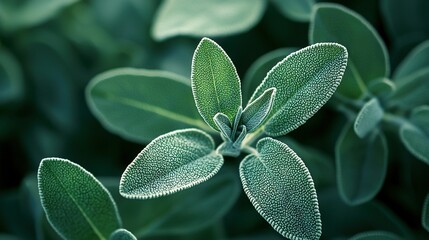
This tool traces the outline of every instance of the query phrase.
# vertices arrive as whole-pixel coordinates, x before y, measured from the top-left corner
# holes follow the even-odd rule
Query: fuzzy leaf
[[[365,104],[359,112],[355,120],[354,125],[354,130],[357,135],[361,138],[363,138],[369,133],[374,130],[383,117],[384,111],[376,97],[365,103]]]
[[[22,77],[21,69],[17,61],[14,56],[5,49],[0,46],[0,106],[5,105],[18,100],[21,98],[24,92],[24,85]]]
[[[272,108],[274,99],[276,92],[276,88],[270,88],[265,90],[263,94],[253,101],[248,104],[242,113],[241,119],[241,123],[247,127],[247,132],[251,132],[257,129],[264,121],[270,112]]]
[[[353,130],[352,124],[347,124],[345,127],[336,144],[336,155],[337,177],[339,192],[344,201],[350,205],[358,205],[371,200],[380,190],[384,182],[387,170],[388,158],[388,151],[386,141],[384,135],[379,131],[375,131],[363,139],[358,137]]]
[[[426,134],[421,130],[415,126],[409,124],[405,124],[401,126],[399,133],[401,141],[410,152],[417,158],[428,164],[429,164],[429,138],[428,134]]]
[[[132,233],[125,229],[117,229],[117,230],[113,232],[110,236],[109,240],[137,240],[137,239]]]
[[[413,49],[400,64],[396,69],[393,75],[393,79],[398,82],[402,82],[407,77],[411,75],[416,74],[420,71],[428,67],[429,65],[429,40],[423,42]]]
[[[372,80],[388,76],[390,69],[388,54],[385,46],[381,38],[376,31],[363,17],[352,11],[337,4],[325,3],[315,4],[315,11],[312,18],[309,37],[310,43],[325,42],[335,42],[341,44],[346,47],[349,54],[349,59],[347,68],[341,85],[339,86],[338,91],[341,95],[353,98],[357,98],[363,94],[367,89],[366,85]]]
[[[357,234],[350,238],[348,239],[351,240],[399,240],[404,239],[393,233],[384,231],[367,231],[369,232],[365,232]]]
[[[427,94],[429,90],[429,67],[420,70],[415,73],[401,79],[401,81],[396,81],[397,85],[397,89],[389,101],[391,105],[397,105],[402,108],[408,110],[417,107],[421,105],[429,105],[429,98]]]
[[[222,166],[223,162],[222,156],[214,151],[214,143],[212,138],[202,131],[195,129],[187,129],[183,130],[178,130],[161,136],[155,139],[142,150],[139,154],[127,168],[121,177],[120,186],[120,191],[121,195],[127,198],[148,199],[171,194],[181,190],[189,188],[207,180],[216,174]]]
[[[239,108],[242,103],[240,81],[235,68],[231,60],[222,48],[215,42],[207,38],[203,38],[200,42],[195,51],[193,58],[192,65],[191,82],[195,103],[200,114],[209,126],[216,130],[219,130],[213,120],[213,118],[218,112],[223,113],[228,116],[230,122],[233,122]]]
[[[429,233],[429,194],[427,194],[425,199],[424,202],[422,211],[422,215],[421,222],[422,220],[422,225]]]
[[[246,73],[244,77],[243,86],[243,96],[244,100],[248,101],[253,93],[260,84],[267,74],[276,64],[282,60],[287,56],[292,53],[298,50],[297,48],[281,48],[267,53],[258,58],[249,68]]]
[[[273,2],[281,12],[283,15],[293,20],[303,22],[308,22],[310,19],[311,14],[313,5],[314,4],[314,0],[273,0]]]
[[[258,212],[275,230],[285,237],[292,239],[319,239],[321,232],[321,223],[316,191],[314,187],[313,181],[307,168],[300,158],[285,144],[277,140],[270,138],[264,138],[259,141],[257,145],[257,154],[248,155],[240,164],[240,176],[244,190],[252,203]]]
[[[259,22],[265,10],[266,1],[254,0],[237,0],[233,1],[225,0],[206,0],[202,1],[184,0],[166,0],[160,6],[156,16],[152,30],[152,36],[159,41],[176,36],[183,36],[202,37],[207,36],[211,37],[218,36],[225,36],[247,31]]]
[[[311,117],[326,103],[335,91],[340,82],[347,63],[347,50],[341,45],[334,43],[318,43],[300,50],[288,56],[274,67],[268,74],[264,80],[254,93],[250,100],[250,103],[263,94],[268,89],[274,87],[277,89],[272,109],[270,114],[265,123],[265,132],[271,136],[278,136],[283,135],[295,129],[307,121]]]
[[[142,70],[127,68],[108,71],[97,76],[88,84],[86,98],[93,113],[106,128],[123,137],[129,139],[142,143],[146,143],[158,136],[177,129],[191,127],[195,127],[207,130],[211,130],[200,118],[196,108],[195,109],[189,81],[181,76],[166,72],[150,70]]]
[[[80,166],[65,159],[53,158],[44,158],[40,164],[38,172],[38,183],[42,205],[46,213],[48,219],[54,229],[65,239],[107,239],[113,231],[120,227],[121,221],[115,204],[110,194],[100,182],[90,173]]]
[[[228,118],[225,114],[221,113],[217,113],[214,117],[214,121],[220,131],[222,136],[225,141],[225,139],[231,141],[233,140],[231,138],[232,134],[232,126],[229,119]]]

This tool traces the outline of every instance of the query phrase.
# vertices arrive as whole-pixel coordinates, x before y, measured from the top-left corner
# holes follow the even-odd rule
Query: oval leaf
[[[412,110],[410,117],[410,121],[420,128],[421,129],[426,133],[429,134],[429,105],[423,105],[425,106],[420,106]]]
[[[314,0],[273,0],[273,2],[281,12],[283,15],[291,19],[296,21],[307,22],[310,20],[312,9],[314,2]]]
[[[5,105],[18,100],[21,98],[24,92],[24,86],[21,69],[17,61],[13,55],[0,46],[0,105]]]
[[[372,93],[376,96],[383,98],[384,97],[389,96],[396,91],[396,84],[390,80],[386,78],[381,78],[370,82],[368,85],[368,87],[371,93]]]
[[[45,158],[40,164],[38,172],[38,183],[41,201],[47,217],[53,228],[65,239],[107,239],[113,231],[119,228],[121,224],[120,218],[115,204],[110,194],[98,180],[90,173],[80,166],[65,159],[53,158]]]
[[[397,90],[388,101],[392,105],[397,105],[402,108],[408,110],[416,107],[422,105],[429,105],[429,99],[427,95],[429,88],[429,67],[420,70],[413,74],[403,78],[401,81],[397,81]]]
[[[311,43],[324,42],[335,42],[344,45],[347,49],[349,56],[348,66],[344,75],[343,83],[338,87],[338,93],[345,96],[353,98],[357,98],[366,92],[366,84],[375,79],[389,76],[390,67],[387,50],[381,38],[375,30],[363,17],[352,11],[340,5],[334,4],[321,3],[315,5],[315,11],[311,22],[309,38]]]
[[[240,175],[244,190],[252,203],[258,212],[278,232],[285,237],[292,239],[319,239],[321,232],[321,222],[316,193],[313,181],[309,172],[302,160],[285,144],[271,138],[264,138],[259,141],[257,145],[257,155],[249,155],[240,163]]]
[[[155,139],[142,150],[139,154],[127,168],[121,177],[120,186],[120,191],[121,195],[127,198],[148,199],[171,194],[181,190],[189,188],[207,180],[216,174],[222,166],[223,162],[222,156],[214,151],[215,146],[212,138],[202,131],[195,129],[188,129],[184,130],[178,130],[161,136]]]
[[[263,122],[271,111],[276,91],[276,88],[269,88],[260,96],[252,102],[248,104],[242,113],[241,119],[241,123],[245,125],[247,129],[247,132],[251,132],[258,128]]]
[[[101,74],[92,79],[87,88],[87,98],[88,104],[93,113],[106,128],[119,135],[125,138],[142,143],[146,143],[158,136],[174,130],[182,128],[195,127],[207,130],[211,130],[200,118],[194,104],[189,81],[181,76],[166,72],[150,70],[142,70],[127,68],[108,71]]]
[[[407,56],[400,64],[396,69],[393,75],[393,79],[398,82],[402,81],[408,76],[415,74],[429,66],[429,40],[423,42],[413,49]]]
[[[357,135],[361,138],[363,138],[369,133],[374,130],[383,117],[384,111],[376,97],[365,103],[365,104],[359,112],[355,120],[354,125],[354,130]]]
[[[160,41],[171,37],[183,35],[186,36],[201,37],[208,36],[212,37],[217,36],[224,36],[238,33],[246,31],[253,27],[261,18],[265,9],[266,1],[254,0],[237,0],[233,1],[225,0],[206,0],[202,1],[184,0],[166,0],[160,6],[156,16],[152,30],[152,35],[155,39]]]
[[[405,124],[401,126],[399,133],[401,141],[409,151],[411,153],[417,158],[428,164],[429,164],[429,138],[428,134],[426,134],[421,130],[415,126],[409,124]]]
[[[422,217],[421,219],[423,227],[429,232],[429,194],[427,194],[423,205],[422,213]]]
[[[269,88],[275,87],[277,90],[271,112],[265,124],[265,132],[271,136],[278,136],[283,135],[295,129],[307,121],[311,117],[326,103],[335,91],[340,82],[347,64],[347,50],[341,45],[334,43],[320,43],[307,47],[288,56],[280,62],[271,70],[258,88],[257,88],[249,102],[253,101]]]
[[[397,235],[390,232],[382,231],[367,231],[369,232],[365,232],[354,235],[353,237],[349,238],[349,240],[399,240],[404,239]]]
[[[117,229],[117,230],[113,232],[110,236],[109,240],[137,240],[137,239],[132,233],[125,229]]]
[[[387,144],[384,135],[379,131],[375,131],[363,139],[359,138],[355,133],[351,124],[347,124],[345,127],[336,144],[336,155],[337,177],[339,192],[344,201],[350,205],[358,205],[371,200],[379,191],[383,185],[387,170],[388,158],[388,153]]]
[[[200,42],[196,49],[193,57],[191,79],[192,90],[197,108],[200,114],[203,118],[213,129],[218,130],[213,118],[218,113],[222,113],[228,116],[230,122],[233,122],[238,110],[242,103],[240,81],[235,68],[231,60],[222,48],[215,42],[207,38],[203,38]]]

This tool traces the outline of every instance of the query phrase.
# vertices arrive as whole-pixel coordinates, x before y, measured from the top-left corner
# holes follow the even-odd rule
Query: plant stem
[[[264,132],[264,127],[260,127],[254,132],[247,135],[243,141],[242,145],[244,146],[243,149],[246,147],[251,146],[255,140],[259,138]]]

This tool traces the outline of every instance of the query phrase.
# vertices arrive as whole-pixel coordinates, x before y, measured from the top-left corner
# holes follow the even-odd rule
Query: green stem
[[[410,124],[408,120],[401,116],[396,115],[389,113],[385,113],[383,117],[383,121],[392,125],[399,127],[403,125],[408,125]]]
[[[254,132],[247,134],[247,135],[243,141],[242,146],[244,146],[243,149],[246,147],[250,147],[256,139],[257,140],[262,134],[263,136],[264,131],[264,127],[260,127]]]
[[[249,154],[258,155],[258,151],[254,148],[249,146],[243,146],[242,149],[243,151],[249,153]]]

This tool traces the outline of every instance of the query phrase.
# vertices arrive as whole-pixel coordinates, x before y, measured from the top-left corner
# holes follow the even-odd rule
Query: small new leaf
[[[214,117],[214,119],[213,119],[215,123],[219,129],[222,137],[224,140],[225,141],[232,141],[231,137],[232,133],[233,130],[232,130],[230,121],[226,115],[222,113],[217,113]]]
[[[364,105],[358,114],[354,123],[354,130],[357,135],[361,138],[364,138],[369,133],[374,130],[374,129],[382,119],[383,117],[384,111],[379,102],[377,98],[373,98]]]
[[[244,190],[252,203],[260,215],[277,231],[285,237],[296,240],[301,239],[318,239],[321,235],[321,222],[316,192],[313,181],[309,172],[302,160],[285,144],[277,140],[270,138],[263,138],[257,144],[257,148],[258,154],[249,155],[240,163],[240,176]]]
[[[53,158],[45,158],[40,164],[38,172],[38,183],[41,201],[48,220],[56,231],[65,239],[75,239],[79,240],[92,239],[107,239],[113,231],[120,227],[121,221],[116,206],[110,194],[100,182],[90,173],[80,166],[65,159]]]
[[[241,90],[239,77],[231,60],[222,48],[212,40],[207,38],[203,38],[195,50],[192,62],[191,81],[192,90],[196,106],[200,114],[209,126],[210,125],[214,130],[219,130],[212,118],[218,113],[224,113],[232,123],[237,113],[237,109],[242,105]]]
[[[241,123],[247,127],[247,132],[251,132],[257,129],[263,122],[271,111],[276,91],[276,88],[270,88],[265,90],[263,94],[253,101],[254,102],[249,103],[243,111],[241,118]]]
[[[120,185],[120,191],[121,195],[127,198],[146,199],[167,195],[191,187],[207,180],[216,174],[223,164],[223,160],[222,156],[214,151],[214,140],[206,133],[196,129],[186,129],[171,132],[155,139],[143,149],[133,161],[126,169],[121,178]]]
[[[405,124],[401,126],[399,133],[401,140],[407,149],[417,158],[421,160],[427,164],[429,164],[429,139],[428,135],[421,130],[415,126],[410,124]]]
[[[110,236],[109,240],[137,240],[137,239],[132,233],[125,229],[117,229],[117,230],[113,232]]]

